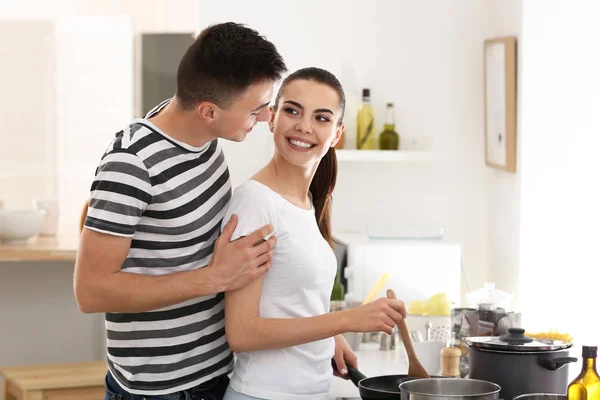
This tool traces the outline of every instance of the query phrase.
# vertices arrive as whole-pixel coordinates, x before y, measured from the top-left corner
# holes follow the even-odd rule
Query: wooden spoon
[[[414,377],[425,378],[429,378],[430,376],[421,364],[418,359],[415,353],[405,320],[401,319],[400,321],[396,321],[402,340],[404,346],[408,357],[409,365],[408,372],[408,376]],[[388,299],[396,299],[396,296],[393,290],[389,289],[385,292]]]

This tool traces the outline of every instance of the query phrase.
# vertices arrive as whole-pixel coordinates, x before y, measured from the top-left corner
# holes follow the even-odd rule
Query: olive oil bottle
[[[399,134],[395,130],[395,111],[393,103],[387,103],[386,107],[385,116],[384,130],[380,133],[379,138],[379,148],[382,150],[399,150],[400,140]]]
[[[568,388],[568,400],[600,400],[600,378],[596,370],[597,347],[587,346],[583,346],[582,357],[583,355],[583,363],[581,373],[570,384]]]
[[[356,137],[357,141],[356,146],[358,150],[370,150],[375,149],[375,130],[374,111],[371,105],[370,98],[370,89],[364,88],[362,95],[362,102],[359,108],[357,116],[357,128]]]
[[[336,274],[334,284],[330,298],[331,301],[340,301],[344,300],[344,288],[341,282],[339,276],[339,274],[340,273]]]

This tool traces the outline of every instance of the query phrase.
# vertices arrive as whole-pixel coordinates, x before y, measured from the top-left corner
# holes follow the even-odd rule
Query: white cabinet
[[[49,20],[0,20],[0,39],[4,53],[0,85],[3,89],[0,107],[0,195],[8,196],[8,203],[15,207],[29,207],[32,198],[54,198],[60,201],[62,230],[70,231],[76,228],[80,211],[87,197],[97,163],[114,134],[128,123],[134,115],[133,50],[133,30],[130,17],[68,17]]]

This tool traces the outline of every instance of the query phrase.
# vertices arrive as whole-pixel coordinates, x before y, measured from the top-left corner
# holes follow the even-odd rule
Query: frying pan
[[[411,377],[407,375],[388,375],[371,377],[369,378],[359,371],[351,366],[347,364],[348,376],[352,382],[356,385],[359,390],[360,397],[364,400],[399,400],[401,391],[400,393],[399,385],[404,382],[421,378]],[[332,363],[335,369],[335,363],[332,359]]]

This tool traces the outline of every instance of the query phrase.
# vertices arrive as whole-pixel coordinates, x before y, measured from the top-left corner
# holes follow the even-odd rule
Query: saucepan
[[[494,383],[482,380],[453,378],[447,379],[427,378],[402,383],[400,386],[401,396],[401,400],[498,400],[501,387]]]
[[[348,375],[351,381],[356,385],[359,390],[360,397],[364,400],[399,400],[401,393],[399,387],[402,383],[422,378],[411,377],[407,375],[388,375],[371,377],[367,377],[358,370],[347,364]]]
[[[517,396],[512,400],[567,400],[569,395],[565,394],[543,393],[531,393],[529,394],[525,394]]]

